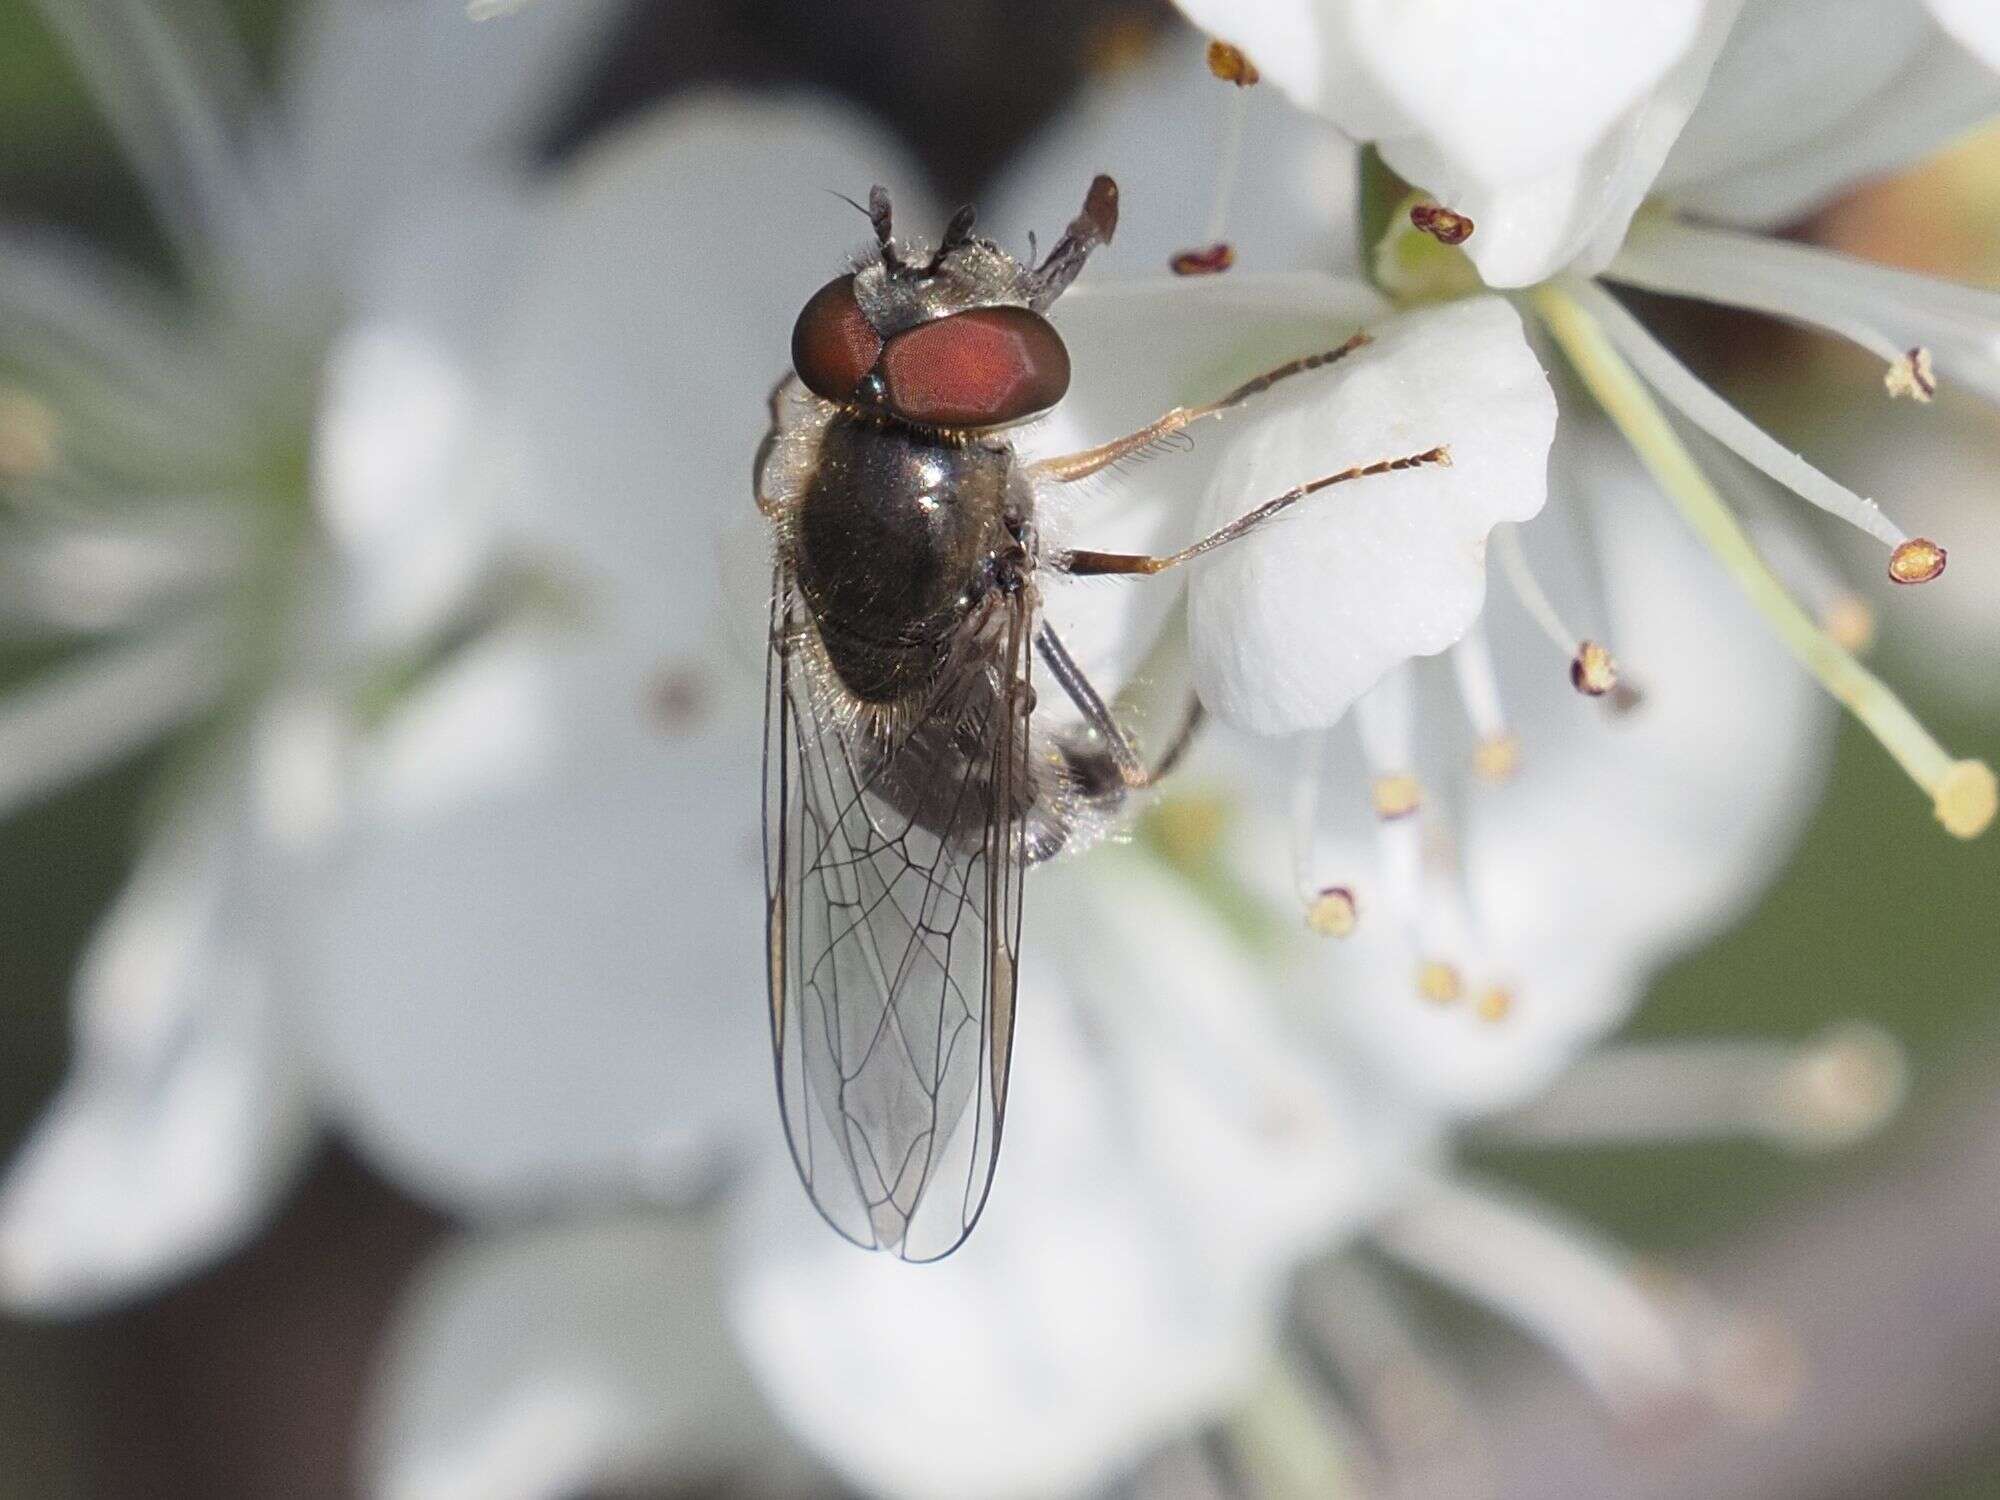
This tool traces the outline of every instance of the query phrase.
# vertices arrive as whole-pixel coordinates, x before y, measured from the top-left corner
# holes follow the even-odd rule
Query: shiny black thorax
[[[886,705],[929,686],[945,656],[957,626],[993,582],[993,561],[1014,543],[1007,522],[1014,454],[1005,442],[927,430],[867,412],[843,411],[829,421],[796,521],[795,544],[799,583],[813,614],[830,663],[847,689],[863,702]]]

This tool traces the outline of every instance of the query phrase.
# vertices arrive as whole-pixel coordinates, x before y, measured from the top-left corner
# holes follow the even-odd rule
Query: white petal
[[[243,840],[227,804],[203,800],[158,835],[127,890],[94,937],[77,980],[77,1040],[70,1077],[9,1170],[0,1194],[0,1296],[12,1306],[68,1312],[137,1293],[222,1255],[256,1229],[303,1156],[309,1133],[302,1073],[277,1010],[262,889],[271,875]]]
[[[1149,1175],[1059,992],[1025,982],[1006,1147],[988,1210],[969,1242],[942,1263],[918,1268],[855,1251],[812,1215],[785,1163],[771,1174],[732,1298],[733,1325],[772,1402],[795,1431],[858,1488],[894,1498],[1055,1496],[1083,1492],[1247,1389],[1268,1353],[1280,1283],[1204,1241],[1190,1241]]]
[[[1463,247],[1489,286],[1530,286],[1571,265],[1592,272],[1609,259],[1699,99],[1736,9],[1732,0],[1709,5],[1699,34],[1664,78],[1612,124],[1600,139],[1540,170],[1505,179],[1486,179],[1464,168],[1424,137],[1383,141],[1383,159],[1402,176],[1473,219],[1476,227]],[[1535,106],[1524,97],[1520,107],[1531,114]]]
[[[1698,213],[1750,226],[1770,226],[1795,219],[1850,186],[1916,160],[2000,108],[2000,75],[1945,37],[1916,0],[1777,0],[1748,10],[1717,62],[1709,88],[1659,175],[1660,192]]]
[[[1094,252],[1083,282],[1056,307],[1112,278],[1165,272],[1174,253],[1201,245],[1206,235],[1224,120],[1238,94],[1209,74],[1196,35],[1179,32],[1140,63],[1088,85],[1077,102],[1031,140],[979,201],[981,230],[1019,252],[1031,228],[1044,246],[1076,211],[1086,185],[1097,171],[1111,174],[1120,186],[1120,216],[1115,240]],[[1252,88],[1242,97],[1245,135],[1225,235],[1236,254],[1236,269],[1220,280],[1270,271],[1347,269],[1357,265],[1353,204],[1356,191],[1355,147],[1322,119],[1292,107],[1273,89]]]
[[[1054,318],[1073,356],[1073,389],[1060,408],[1019,440],[1024,457],[1079,450],[1134,431],[1174,407],[1215,399],[1241,382],[1299,355],[1335,348],[1388,311],[1382,298],[1362,282],[1309,273],[1266,275],[1247,273],[1190,280],[1165,277],[1084,282],[1055,305]],[[1170,551],[1200,535],[1200,502],[1235,425],[1256,418],[1255,406],[1189,430],[1189,451],[1172,448],[1073,485],[1045,487],[1038,497],[1037,521],[1046,551],[1068,546],[1131,552]],[[1122,688],[1151,646],[1180,595],[1180,580],[1172,577],[1128,583],[1092,579],[1068,581],[1046,573],[1043,584],[1047,615],[1071,651],[1106,692]]]
[[[1959,42],[1993,69],[2000,72],[2000,11],[1983,0],[1926,0],[1941,25]]]
[[[1202,529],[1218,526],[1303,482],[1356,465],[1449,447],[1453,463],[1352,482],[1303,501],[1291,515],[1205,559],[1191,584],[1189,625],[1198,688],[1211,711],[1257,733],[1278,734],[1331,723],[1386,670],[1411,656],[1437,653],[1455,641],[1478,612],[1484,595],[1484,538],[1494,523],[1534,516],[1546,494],[1546,462],[1555,422],[1555,399],[1509,305],[1497,298],[1479,298],[1399,316],[1373,329],[1376,341],[1328,372],[1280,386],[1244,424],[1207,496]]]
[[[389,651],[437,627],[468,587],[485,555],[475,450],[478,434],[472,376],[438,341],[416,326],[364,322],[343,332],[328,356],[314,446],[313,503],[347,566],[345,635]]]
[[[370,0],[326,0],[305,12],[296,47],[287,61],[287,102],[295,157],[286,187],[299,206],[300,253],[320,267],[341,267],[364,245],[386,211],[399,211],[418,186],[520,156],[551,122],[551,113],[585,72],[619,8],[608,0],[570,0],[536,7],[500,26],[469,26],[459,6],[427,3],[385,7]]]
[[[786,1449],[723,1325],[714,1233],[707,1218],[587,1222],[490,1236],[451,1246],[422,1274],[385,1336],[386,1363],[369,1400],[364,1436],[369,1493],[381,1500],[547,1500],[606,1485],[693,1482],[771,1462]]]
[[[1405,133],[1420,136],[1460,170],[1487,183],[1518,181],[1578,160],[1691,50],[1708,7],[1703,0],[1676,0],[1636,7],[1606,6],[1593,0],[1440,0],[1414,5],[1402,0],[1321,0],[1322,15],[1345,11],[1351,42],[1373,79],[1409,122]]]

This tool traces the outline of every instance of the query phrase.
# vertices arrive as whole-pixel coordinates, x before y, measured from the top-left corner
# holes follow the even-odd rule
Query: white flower
[[[1599,726],[1601,707],[1570,692],[1560,657],[1506,657],[1528,761],[1517,782],[1468,807],[1465,844],[1488,949],[1458,953],[1468,984],[1513,983],[1518,1009],[1497,1019],[1472,990],[1455,1010],[1418,999],[1386,883],[1356,863],[1365,937],[1351,953],[1308,933],[1263,844],[1239,881],[1162,830],[1032,873],[1009,1138],[989,1209],[969,1243],[940,1265],[914,1269],[854,1252],[813,1217],[777,1145],[756,995],[755,900],[749,801],[756,729],[747,712],[729,721],[730,624],[646,624],[628,658],[574,678],[573,805],[537,788],[380,835],[333,870],[318,903],[342,991],[322,1008],[323,1051],[350,1127],[406,1180],[464,1207],[517,1212],[600,1207],[600,1221],[493,1233],[443,1261],[401,1320],[377,1402],[373,1473],[386,1496],[539,1495],[637,1476],[685,1480],[769,1454],[774,1419],[852,1485],[892,1495],[1071,1494],[1129,1467],[1191,1428],[1257,1407],[1289,1332],[1292,1273],[1362,1235],[1504,1309],[1565,1350],[1612,1399],[1638,1408],[1700,1384],[1676,1320],[1604,1249],[1452,1175],[1443,1150],[1455,1125],[1526,1099],[1629,1010],[1655,965],[1759,885],[1811,791],[1823,717],[1767,639],[1716,659],[1714,638],[1639,611],[1633,641],[1658,687],[1647,713]],[[534,422],[550,452],[597,464],[577,503],[609,482],[651,495],[675,472],[754,444],[769,360],[743,328],[778,329],[826,271],[811,263],[819,198],[785,191],[804,138],[838,142],[844,131],[806,119],[763,136],[695,112],[596,153],[562,236],[576,270],[552,360],[524,388],[586,393]],[[1072,398],[1031,440],[1039,453],[1097,440],[1386,313],[1372,292],[1326,275],[1121,284],[1090,276],[1056,307],[1078,369]],[[1519,497],[1479,491],[1495,468],[1539,504],[1549,399],[1507,310],[1475,305],[1379,327],[1377,365],[1346,365],[1272,420],[1321,433],[1296,461],[1337,467],[1356,442],[1344,419],[1397,421],[1342,386],[1434,382],[1437,348],[1401,330],[1460,326],[1464,358],[1507,372],[1430,409],[1461,427],[1510,419],[1479,406],[1527,386],[1510,446],[1468,448],[1468,550]],[[1113,478],[1048,519],[1050,543],[1156,547],[1194,534],[1225,443],[1198,444]],[[671,203],[701,201],[726,219],[741,195],[767,216],[771,276],[739,277],[757,303],[734,305],[695,245],[659,296],[676,336],[617,339],[636,317],[624,288],[659,251],[618,225],[672,223]],[[1079,655],[1116,683],[1174,614],[1172,589],[1048,581],[1046,605]],[[657,660],[708,642],[710,720],[633,752],[653,774],[611,775],[596,752]],[[741,870],[671,836],[699,783],[658,764],[709,734],[739,747]],[[651,542],[607,531],[597,574],[629,567],[634,612],[683,595],[726,611],[710,549],[682,547],[694,519]],[[1687,548],[1655,523],[1614,557],[1638,599],[1670,605]],[[1268,767],[1238,740],[1206,753],[1206,785],[1257,827]],[[1783,1048],[1748,1069],[1736,1112],[1661,1129],[1776,1129],[1767,1093],[1796,1054]],[[644,422],[645,401],[688,346],[718,351],[676,421]],[[615,1212],[634,1196],[681,1201],[721,1186],[705,1220]],[[1380,614],[1440,577],[1434,559],[1393,556],[1419,571],[1383,585]],[[1695,593],[1717,636],[1741,632],[1711,568]],[[531,898],[492,878],[505,848],[533,848]],[[1561,1097],[1519,1132],[1572,1139]],[[1625,861],[1637,846],[1662,868],[1658,903]],[[590,376],[608,346],[633,360],[608,390]],[[682,972],[722,975],[733,1006],[682,985]],[[1486,1260],[1465,1231],[1498,1226],[1506,1252]],[[741,635],[754,652],[757,580],[748,581]],[[1413,649],[1392,640],[1358,690]],[[634,941],[664,945],[660,956],[622,968]],[[660,896],[647,906],[626,892],[632,869]],[[594,959],[581,985],[561,933]],[[1540,1268],[1553,1253],[1565,1270],[1556,1295]],[[1275,533],[1313,534],[1310,512]],[[1529,871],[1518,892],[1490,871]],[[1769,758],[1743,769],[1746,740]]]
[[[48,236],[0,232],[0,340],[15,384],[0,394],[0,476],[10,499],[0,536],[7,632],[72,648],[61,662],[0,701],[0,795],[9,808],[150,743],[171,747],[156,821],[132,882],[94,936],[77,981],[77,1049],[71,1077],[9,1170],[0,1202],[0,1296],[16,1306],[67,1307],[131,1292],[220,1252],[255,1227],[311,1138],[311,1066],[287,1008],[310,982],[290,939],[289,866],[339,815],[347,737],[448,676],[493,687],[458,730],[485,750],[459,771],[462,786],[522,752],[519,705],[485,644],[514,613],[521,576],[479,500],[494,443],[479,379],[487,309],[513,287],[525,183],[510,161],[604,14],[596,5],[562,8],[471,45],[447,44],[432,16],[332,3],[315,10],[291,89],[280,102],[238,98],[226,40],[186,37],[168,17],[130,6],[51,6],[48,19],[72,46],[150,194],[191,292],[171,298]]]
[[[1959,7],[1936,18],[1915,0],[1759,0],[1651,8],[1642,24],[1596,7],[1417,8],[1312,0],[1184,10],[1243,48],[1296,99],[1377,146],[1420,194],[1400,201],[1388,175],[1367,165],[1374,208],[1388,211],[1388,233],[1363,251],[1379,285],[1408,306],[1463,299],[1487,286],[1532,288],[1523,300],[1596,403],[1802,661],[1875,733],[1927,795],[1946,830],[1968,838],[1988,827],[2000,795],[1985,763],[1952,758],[1845,648],[1864,612],[1782,520],[1758,519],[1756,546],[1660,403],[1713,444],[1890,548],[1888,572],[1898,583],[1925,583],[1943,572],[1947,552],[1781,445],[1692,374],[1586,272],[1617,282],[1769,313],[1836,332],[1884,358],[1889,392],[1928,401],[1942,377],[2000,396],[2000,297],[1678,217],[1674,204],[1760,226],[1800,213],[1852,181],[1886,170],[2000,108],[2000,76],[1983,59],[1992,26]],[[1210,614],[1268,616],[1263,634],[1314,640],[1323,658],[1354,635],[1344,620],[1329,630],[1320,598],[1294,588],[1286,608],[1240,563],[1236,584]],[[1248,693],[1217,694],[1218,707],[1247,725],[1297,727],[1272,712],[1296,694],[1269,669]],[[1259,210],[1285,212],[1282,195]],[[1650,193],[1661,203],[1633,217]],[[1787,587],[1823,617],[1816,623]]]

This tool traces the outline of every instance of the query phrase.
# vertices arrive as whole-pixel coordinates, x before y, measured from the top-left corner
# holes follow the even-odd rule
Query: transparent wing
[[[1020,926],[1029,719],[1027,602],[1005,603],[996,648],[960,671],[946,670],[932,705],[899,743],[879,748],[846,733],[816,694],[808,621],[782,568],[775,589],[767,688],[765,825],[771,1025],[780,1102],[794,1159],[813,1202],[834,1227],[855,1243],[916,1260],[937,1259],[961,1243],[984,1207],[1004,1120]]]

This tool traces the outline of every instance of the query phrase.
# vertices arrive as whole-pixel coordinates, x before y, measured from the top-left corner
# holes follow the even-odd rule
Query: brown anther
[[[1406,772],[1375,777],[1371,785],[1371,801],[1376,815],[1383,820],[1399,819],[1417,811],[1422,799],[1421,787],[1416,777]]]
[[[58,424],[54,412],[38,398],[24,391],[0,388],[0,482],[33,479],[53,467],[57,453]]]
[[[1358,917],[1358,909],[1353,892],[1349,887],[1335,885],[1322,888],[1307,906],[1305,922],[1310,930],[1321,937],[1344,938],[1354,931]]]
[[[1434,203],[1417,203],[1410,208],[1409,215],[1412,226],[1447,246],[1461,245],[1474,231],[1474,223],[1471,218]]]
[[[1510,732],[1503,732],[1479,742],[1473,753],[1473,767],[1476,775],[1486,782],[1499,783],[1510,779],[1519,769],[1521,754],[1519,737]]]
[[[1458,969],[1452,964],[1438,960],[1426,960],[1419,964],[1417,975],[1417,991],[1422,998],[1435,1004],[1447,1004],[1457,1001],[1463,995],[1463,981]]]
[[[1209,70],[1216,78],[1240,87],[1248,87],[1259,82],[1261,76],[1258,70],[1241,50],[1228,43],[1213,39],[1207,47],[1206,58]]]
[[[698,726],[704,716],[710,697],[709,683],[699,669],[685,663],[674,663],[663,667],[653,677],[647,689],[647,707],[656,725],[671,734],[684,734]]]
[[[1583,640],[1579,644],[1571,664],[1570,675],[1573,686],[1579,693],[1599,698],[1616,687],[1618,679],[1616,663],[1608,648],[1595,641]]]
[[[1621,680],[1615,685],[1605,701],[1608,708],[1613,715],[1623,717],[1638,711],[1645,704],[1645,693],[1638,687]]]
[[[1865,652],[1875,640],[1876,624],[1874,612],[1868,602],[1857,595],[1843,594],[1830,601],[1823,610],[1820,623],[1826,634],[1837,644],[1851,653],[1858,654]]]
[[[1930,354],[1927,348],[1919,346],[1911,349],[1900,359],[1890,365],[1884,376],[1884,383],[1891,397],[1909,397],[1921,403],[1928,403],[1936,393],[1937,384]]]
[[[1511,991],[1503,986],[1492,985],[1481,992],[1473,1011],[1480,1020],[1491,1023],[1502,1021],[1510,1014],[1514,1006],[1514,997]]]
[[[1892,552],[1888,566],[1888,576],[1897,584],[1912,585],[1930,582],[1940,576],[1946,567],[1947,553],[1944,548],[1926,538],[1912,537],[1898,544]]]
[[[1178,251],[1170,259],[1170,268],[1174,274],[1182,276],[1214,275],[1228,270],[1235,264],[1235,252],[1229,242],[1217,242],[1209,247]]]

